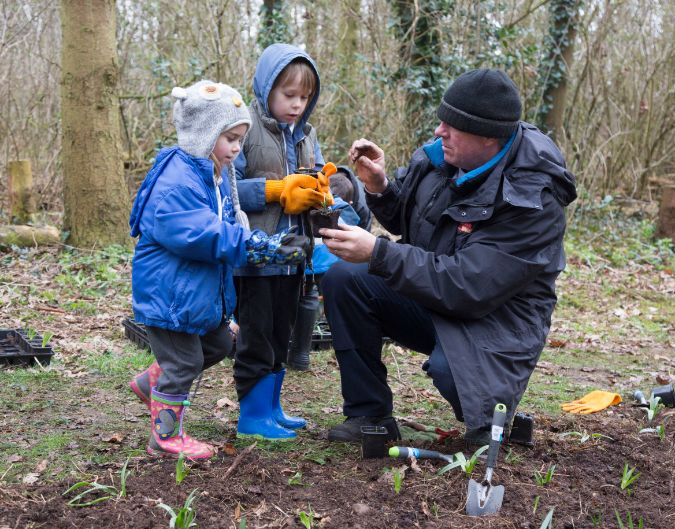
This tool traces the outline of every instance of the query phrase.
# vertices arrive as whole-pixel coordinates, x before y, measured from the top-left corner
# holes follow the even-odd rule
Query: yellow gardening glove
[[[330,191],[329,181],[329,177],[337,172],[337,167],[333,163],[329,162],[330,163],[325,164],[320,172],[317,173],[317,178],[319,186],[317,190],[320,192],[330,196],[330,203],[326,205],[333,205],[333,199],[332,195]]]
[[[317,208],[321,206],[327,196],[315,190],[299,187],[288,187],[283,192],[280,199],[280,203],[283,208],[285,213],[290,214],[299,214],[312,208]]]
[[[567,403],[562,403],[561,408],[565,411],[571,413],[588,414],[602,410],[610,406],[620,404],[622,401],[620,394],[596,390],[581,398]]]
[[[282,194],[288,189],[293,188],[303,188],[317,190],[318,186],[318,180],[312,176],[301,174],[292,174],[287,176],[280,180],[267,180],[265,183],[265,198],[267,203],[274,202],[280,202]]]

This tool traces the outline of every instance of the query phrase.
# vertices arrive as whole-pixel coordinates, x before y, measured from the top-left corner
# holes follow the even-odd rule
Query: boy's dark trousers
[[[290,336],[295,321],[303,275],[300,273],[288,276],[242,276],[236,278],[237,296],[237,321],[240,327],[234,365],[234,377],[239,401],[255,386],[260,379],[271,373],[281,371],[287,359]]]
[[[201,372],[216,364],[229,355],[232,348],[233,342],[228,322],[224,320],[220,326],[202,336],[173,331],[156,327],[147,326],[146,330],[151,349],[163,372],[157,381],[157,390],[162,393],[173,395],[181,395],[189,393],[192,382]]]
[[[452,372],[444,352],[437,344],[435,331],[430,315],[424,307],[391,289],[382,278],[368,273],[368,265],[337,262],[325,275],[321,283],[324,299],[324,308],[331,330],[334,347],[340,370],[342,393],[344,399],[343,412],[345,416],[387,417],[392,414],[393,402],[392,393],[387,381],[387,369],[382,360],[382,339],[386,335],[405,347],[430,356],[423,367],[443,397],[451,404],[458,419],[464,420]]]

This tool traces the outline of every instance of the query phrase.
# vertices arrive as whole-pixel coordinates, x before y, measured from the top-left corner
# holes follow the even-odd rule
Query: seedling
[[[625,526],[623,521],[620,516],[618,510],[615,509],[615,513],[619,529],[644,529],[644,522],[642,517],[639,518],[637,526],[634,526],[631,514],[630,512],[627,513],[627,517],[625,521],[626,525]]]
[[[593,433],[589,434],[587,431],[582,432],[572,431],[571,432],[567,432],[560,434],[560,438],[569,437],[579,437],[580,445],[591,439],[595,440],[596,439],[604,438],[613,441],[613,438],[602,434],[597,433]]]
[[[535,498],[533,508],[533,514],[536,514],[536,510],[537,511],[540,499],[540,497],[538,494]]]
[[[641,408],[646,411],[648,421],[651,422],[656,414],[660,405],[661,398],[657,396],[651,395],[648,400],[649,406],[645,408]]]
[[[306,529],[311,529],[314,520],[315,514],[312,509],[310,504],[309,506],[309,513],[303,511],[299,511],[298,516],[300,521]]]
[[[170,529],[188,529],[197,526],[196,519],[196,511],[192,505],[196,498],[197,489],[194,489],[186,499],[183,506],[177,512],[171,507],[163,503],[158,504],[157,506],[167,511],[171,517],[169,524]]]
[[[552,529],[553,527],[552,523],[553,519],[554,507],[552,507],[547,514],[542,523],[540,527],[540,529]]]
[[[399,494],[400,492],[403,479],[403,471],[402,473],[400,469],[394,469],[393,474],[394,490],[396,494]]]
[[[31,341],[34,339],[37,334],[37,333],[34,328],[29,328],[26,330],[26,334],[29,341]]]
[[[654,428],[644,428],[639,431],[639,434],[646,433],[656,433],[662,442],[665,438],[665,428],[664,424],[660,424]]]
[[[247,527],[246,517],[244,516],[242,516],[239,523],[238,528],[239,529],[246,529]]]
[[[516,464],[521,463],[523,459],[522,456],[514,452],[512,448],[509,447],[508,450],[505,455],[504,460],[507,464]]]
[[[556,465],[552,465],[547,469],[546,473],[542,474],[541,472],[535,470],[534,475],[535,482],[540,486],[544,486],[551,482],[555,471]]]
[[[81,492],[69,501],[68,505],[74,507],[85,507],[90,506],[112,499],[119,499],[126,496],[126,481],[131,472],[128,468],[129,458],[128,458],[121,469],[120,474],[120,485],[119,489],[113,485],[105,485],[95,482],[82,481],[77,483],[72,486],[62,494],[64,496],[79,489],[88,487],[86,491]],[[84,501],[84,498],[89,495],[99,495],[90,501]]]
[[[191,468],[190,466],[185,464],[185,460],[184,453],[180,452],[179,456],[176,463],[175,473],[176,483],[180,484],[190,472]]]
[[[48,331],[43,334],[42,343],[42,345],[41,345],[43,348],[46,347],[53,335],[53,333]]]
[[[625,490],[629,496],[632,494],[632,490],[631,486],[639,477],[642,473],[636,472],[636,467],[629,468],[627,463],[625,463],[622,474],[620,486],[621,490]]]
[[[459,452],[453,455],[454,461],[441,469],[437,475],[441,475],[450,470],[458,467],[462,469],[467,476],[471,476],[473,470],[477,463],[479,456],[489,448],[488,444],[477,449],[468,461],[462,452]]]

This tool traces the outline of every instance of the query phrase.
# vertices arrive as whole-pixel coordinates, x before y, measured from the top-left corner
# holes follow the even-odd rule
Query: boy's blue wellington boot
[[[274,419],[272,406],[276,377],[275,373],[270,373],[258,381],[258,382],[240,402],[240,414],[237,429],[237,438],[253,437],[273,441],[285,441],[294,439],[297,435],[294,431],[283,427]]]
[[[280,394],[286,372],[287,370],[283,369],[274,374],[276,378],[275,382],[272,405],[273,413],[274,418],[278,424],[286,428],[295,430],[296,429],[304,428],[306,426],[306,422],[303,418],[285,415],[280,403]]]

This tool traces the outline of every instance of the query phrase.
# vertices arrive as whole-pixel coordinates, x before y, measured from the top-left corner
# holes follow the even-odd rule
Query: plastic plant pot
[[[511,443],[516,443],[528,447],[534,447],[533,435],[534,420],[532,416],[521,412],[515,414],[512,425],[508,442]]]
[[[384,458],[386,455],[385,445],[388,435],[388,431],[386,427],[380,426],[368,426],[360,426],[361,438],[361,451],[363,459],[378,458]]]
[[[660,401],[664,406],[669,407],[675,407],[675,392],[671,384],[667,384],[653,389],[652,394],[653,397],[660,397]]]
[[[314,237],[321,237],[319,230],[323,228],[338,229],[338,221],[340,214],[340,210],[322,208],[320,209],[311,210],[309,214],[312,227],[312,233]]]

